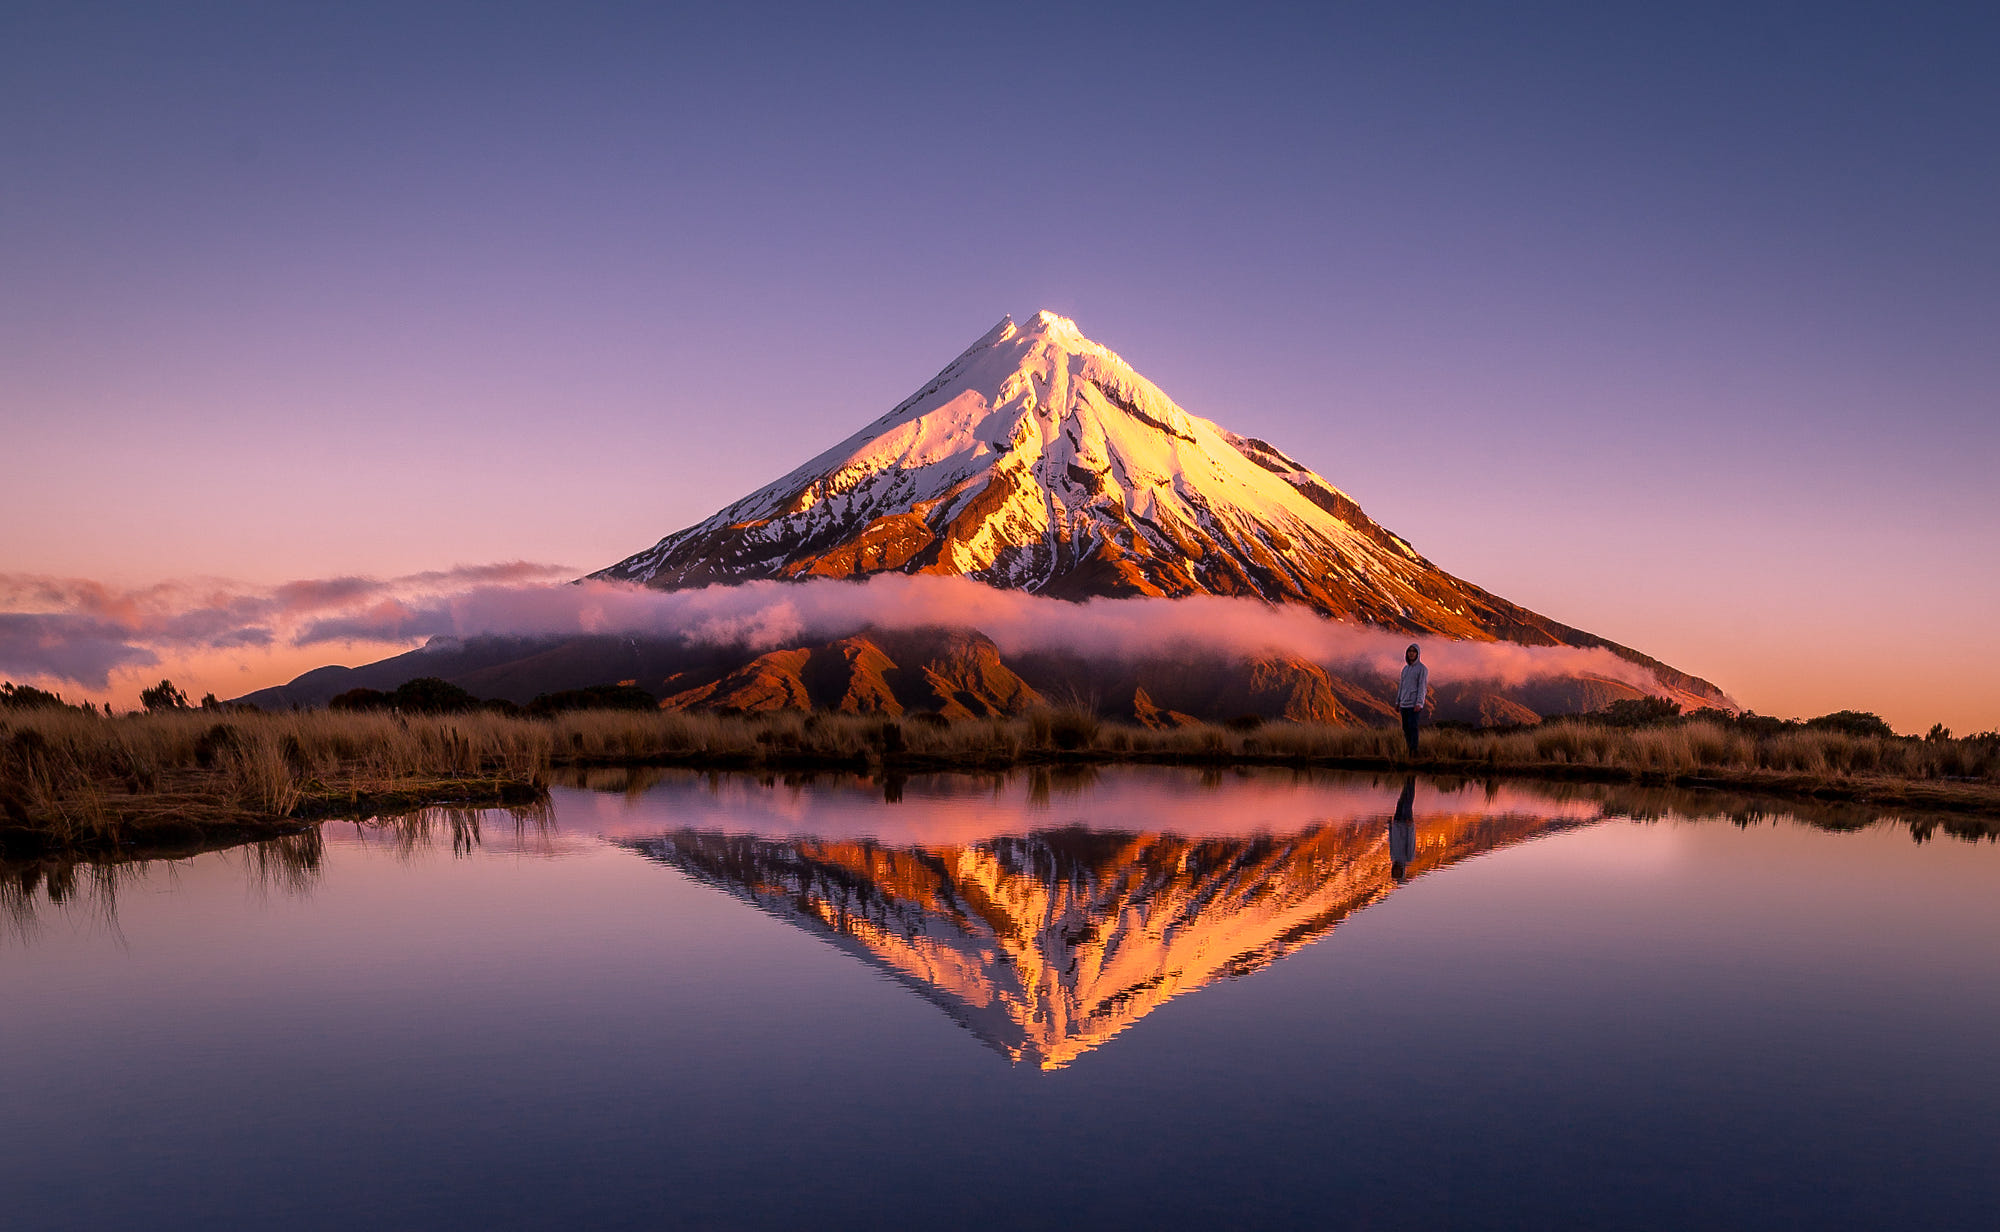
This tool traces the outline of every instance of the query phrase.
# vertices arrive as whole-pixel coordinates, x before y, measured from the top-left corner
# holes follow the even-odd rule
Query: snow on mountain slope
[[[1372,519],[1335,486],[1267,442],[1238,435],[1184,410],[1111,351],[1087,338],[1069,320],[1044,310],[1023,325],[1005,318],[909,399],[846,440],[699,523],[593,576],[672,589],[764,579],[851,577],[886,571],[953,574],[1057,597],[1219,594],[1303,604],[1331,617],[1456,638],[1605,647],[1652,669],[1676,692],[1721,700],[1720,690],[1629,649],[1549,620],[1445,573]]]

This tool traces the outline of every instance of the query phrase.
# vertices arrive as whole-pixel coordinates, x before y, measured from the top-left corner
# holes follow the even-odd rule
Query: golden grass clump
[[[547,780],[553,746],[549,724],[486,714],[417,718],[382,714],[315,712],[215,715],[195,711],[110,718],[76,710],[50,708],[11,713],[0,719],[0,833],[37,836],[59,844],[117,841],[131,831],[161,831],[178,827],[266,823],[344,803],[366,807],[465,790],[482,797],[539,791]]]

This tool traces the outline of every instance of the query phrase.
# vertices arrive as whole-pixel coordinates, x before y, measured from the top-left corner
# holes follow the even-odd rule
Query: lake
[[[1125,768],[876,782],[831,775],[793,781],[661,771],[592,771],[531,812],[434,810],[207,854],[106,867],[0,865],[0,1224],[25,1228],[754,1227],[2000,1227],[2000,844],[1954,836],[1952,824],[1727,798],[1526,784]]]

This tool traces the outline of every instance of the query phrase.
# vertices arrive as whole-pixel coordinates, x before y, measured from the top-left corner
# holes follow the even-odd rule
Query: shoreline
[[[922,774],[988,774],[1019,769],[1137,765],[1339,771],[1760,794],[1778,799],[1950,814],[1978,824],[1960,827],[2000,838],[2000,751],[1971,740],[1951,744],[1818,732],[1756,738],[1699,723],[1625,730],[1572,721],[1507,732],[1432,731],[1418,757],[1407,756],[1395,731],[1284,724],[1148,729],[1067,711],[942,723],[824,715],[729,716],[593,711],[532,720],[477,713],[440,715],[210,714],[195,712],[111,719],[55,712],[0,715],[0,853],[116,854],[143,845],[237,836],[244,842],[294,833],[323,820],[359,820],[434,806],[505,807],[542,801],[553,775],[576,770],[650,767],[753,774],[842,773],[895,781]]]
[[[1982,783],[1947,783],[1886,779],[1813,779],[1807,776],[1761,773],[1726,775],[1647,772],[1612,766],[1515,765],[1445,759],[1177,753],[1104,753],[1054,751],[1002,761],[905,756],[876,759],[803,755],[765,757],[678,755],[565,759],[551,762],[555,771],[660,769],[737,774],[851,774],[887,783],[919,775],[981,775],[1023,770],[1133,766],[1347,772],[1475,781],[1497,780],[1685,791],[1707,796],[1748,795],[1783,803],[1848,805],[1947,814],[1979,825],[1950,827],[1954,833],[2000,840],[2000,787]],[[302,834],[325,822],[360,822],[437,807],[486,809],[537,805],[548,800],[548,786],[482,777],[383,791],[359,791],[304,800],[288,816],[250,815],[231,810],[206,820],[185,816],[118,825],[116,832],[70,841],[40,829],[0,824],[0,859],[158,859]]]
[[[563,759],[553,763],[558,769],[607,769],[645,767],[738,772],[842,771],[888,775],[989,773],[1041,767],[1141,765],[1405,773],[1436,778],[1481,779],[1501,778],[1722,792],[1747,792],[1808,801],[1901,807],[1989,816],[2000,829],[2000,784],[1982,780],[1927,780],[1872,776],[1818,777],[1806,774],[1767,771],[1687,772],[1558,762],[1506,763],[1467,759],[1233,752],[1126,752],[1034,750],[1006,760],[908,754],[868,758],[797,755],[756,758],[663,754],[644,757]]]

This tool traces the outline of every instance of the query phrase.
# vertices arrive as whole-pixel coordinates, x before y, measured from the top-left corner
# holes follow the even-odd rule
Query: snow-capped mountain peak
[[[1054,596],[1224,594],[1307,605],[1328,616],[1453,637],[1609,647],[1676,680],[1718,691],[1634,652],[1527,611],[1437,569],[1323,477],[1268,442],[1237,434],[1187,411],[1108,348],[1090,339],[1069,319],[1044,309],[1020,324],[1006,316],[905,401],[845,440],[718,513],[595,575],[671,589],[761,579],[858,576],[887,571],[954,574]]]
[[[1006,317],[914,395],[857,434],[703,522],[606,572],[664,586],[752,577],[859,574],[883,569],[959,573],[1029,590],[1060,592],[1077,571],[1106,572],[1109,589],[1137,593],[1250,593],[1338,608],[1321,595],[1320,562],[1301,547],[1327,552],[1343,572],[1355,573],[1384,549],[1400,561],[1419,563],[1407,546],[1371,523],[1330,510],[1360,512],[1338,490],[1269,445],[1238,436],[1187,412],[1111,350],[1085,337],[1071,320],[1045,310],[1019,324]]]

